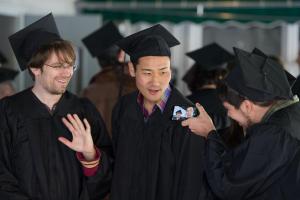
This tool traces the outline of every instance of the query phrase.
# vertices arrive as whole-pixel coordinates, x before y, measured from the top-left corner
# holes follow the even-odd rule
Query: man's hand
[[[84,125],[82,122],[79,118],[77,114],[67,114],[67,120],[64,116],[62,119],[63,122],[72,134],[73,140],[72,138],[72,142],[63,137],[59,137],[58,140],[67,146],[74,151],[82,153],[85,158],[87,161],[91,161],[95,158],[96,154],[96,152],[91,134],[91,128],[87,120],[83,119]]]
[[[196,134],[202,136],[206,138],[210,131],[215,130],[215,127],[211,119],[203,107],[198,103],[196,103],[196,106],[200,114],[196,117],[190,118],[186,120],[182,121],[182,126],[188,126],[191,131]]]

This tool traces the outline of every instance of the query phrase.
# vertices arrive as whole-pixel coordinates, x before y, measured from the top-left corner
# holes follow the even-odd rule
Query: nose
[[[158,74],[154,73],[151,80],[152,85],[157,86],[161,85],[160,84],[160,76]]]
[[[224,100],[223,105],[225,108],[226,109],[228,110],[229,104],[225,101]]]

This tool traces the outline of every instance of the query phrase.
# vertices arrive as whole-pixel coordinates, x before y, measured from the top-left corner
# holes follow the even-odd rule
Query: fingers
[[[199,116],[208,115],[203,106],[198,103],[196,103],[196,106],[200,114]]]
[[[79,118],[77,114],[73,114],[73,116],[77,125],[81,130],[85,130],[85,128],[82,122]]]
[[[65,125],[73,135],[76,135],[77,133],[76,129],[75,129],[71,123],[64,117],[63,116],[62,120]]]
[[[181,125],[184,126],[189,126],[189,125],[191,118],[187,119],[181,122]]]
[[[79,130],[80,128],[80,127],[77,123],[75,119],[71,114],[67,114],[67,118],[68,120],[75,130]]]
[[[199,112],[200,112],[202,106],[198,103],[196,103],[196,106]]]
[[[68,128],[71,132],[84,132],[86,129],[82,122],[78,116],[77,114],[72,114],[74,115],[68,114],[67,116],[67,120],[64,116],[62,119],[64,123]]]
[[[63,137],[59,137],[58,140],[65,145],[70,148],[73,149],[73,146],[71,142],[65,138]]]
[[[84,121],[83,119],[85,126],[87,132],[91,132],[91,128],[86,118],[84,118]]]

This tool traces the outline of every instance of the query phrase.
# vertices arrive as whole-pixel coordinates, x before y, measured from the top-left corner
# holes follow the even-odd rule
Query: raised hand
[[[58,140],[67,146],[74,151],[82,153],[85,158],[87,161],[92,160],[95,158],[96,152],[91,134],[91,128],[87,120],[83,118],[83,122],[80,120],[77,114],[68,114],[66,118],[64,116],[62,119],[63,122],[72,134],[73,139],[70,141],[67,139],[63,137],[59,137]]]
[[[197,102],[196,106],[200,114],[196,117],[190,118],[186,120],[182,121],[182,126],[188,126],[191,131],[196,134],[204,137],[208,137],[206,136],[213,130],[215,130],[215,127],[212,121],[212,120],[203,107],[198,103]]]

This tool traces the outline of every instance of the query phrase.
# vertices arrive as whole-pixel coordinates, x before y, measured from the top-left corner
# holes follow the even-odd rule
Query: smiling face
[[[171,79],[170,58],[167,56],[147,56],[139,58],[138,64],[134,67],[131,62],[129,66],[130,68],[130,74],[135,77],[136,81],[136,85],[141,94],[144,96],[144,103],[147,104],[154,105],[159,102],[160,102],[163,95],[165,91],[168,87]]]
[[[73,74],[73,68],[71,63],[75,62],[70,59],[71,60],[66,60],[64,59],[69,57],[64,56],[62,52],[60,52],[57,54],[54,52],[52,52],[49,57],[46,61],[42,68],[31,68],[32,71],[35,77],[35,83],[34,87],[39,88],[39,90],[47,93],[48,94],[55,95],[59,95],[63,94],[66,90],[69,82]],[[59,66],[62,65],[65,67],[56,67]]]

